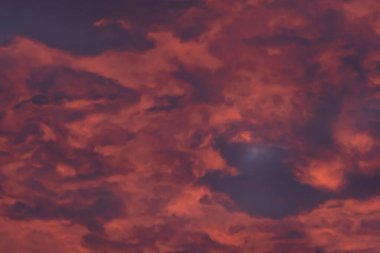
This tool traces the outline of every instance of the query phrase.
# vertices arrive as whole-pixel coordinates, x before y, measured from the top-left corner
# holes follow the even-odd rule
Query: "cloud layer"
[[[380,160],[378,156],[380,149],[380,3],[370,0],[234,0],[92,1],[90,5],[87,1],[5,1],[0,2],[0,14],[7,20],[0,25],[0,237],[0,252],[31,253],[44,252],[113,253],[124,252],[149,253],[232,252],[289,253],[377,253],[379,248],[380,216]]]

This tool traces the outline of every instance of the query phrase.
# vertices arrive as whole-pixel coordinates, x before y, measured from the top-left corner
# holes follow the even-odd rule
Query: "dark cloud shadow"
[[[289,156],[289,152],[281,148],[264,145],[252,146],[247,144],[227,142],[223,140],[218,140],[215,145],[225,160],[231,165],[239,169],[240,174],[236,175],[231,175],[219,172],[210,172],[200,179],[199,183],[209,186],[212,190],[225,193],[234,201],[238,209],[242,210],[255,216],[269,217],[277,219],[297,214],[301,212],[311,210],[331,199],[341,199],[354,198],[361,199],[373,197],[380,193],[380,173],[373,175],[366,175],[355,173],[348,175],[347,180],[347,186],[341,191],[337,193],[333,193],[313,188],[296,180],[292,172],[293,166],[287,159]]]
[[[5,0],[0,2],[0,15],[3,21],[0,25],[0,44],[7,44],[13,36],[25,36],[42,42],[50,46],[62,49],[77,54],[94,55],[110,49],[117,50],[143,51],[155,47],[155,42],[147,36],[146,27],[160,23],[170,23],[171,13],[179,12],[189,7],[199,4],[202,1],[196,0],[172,1],[174,0],[163,1],[141,0],[124,1],[120,0],[102,1],[103,0],[85,1],[62,0],[54,1],[31,1],[23,0],[19,1]],[[126,30],[115,24],[108,25],[101,27],[94,27],[94,22],[103,18],[116,18],[126,19],[137,27]]]
[[[325,193],[314,190],[313,188],[297,181],[292,174],[291,165],[284,161],[286,157],[286,151],[280,148],[263,146],[253,148],[249,145],[237,143],[229,143],[222,141],[216,144],[225,160],[231,165],[239,168],[240,174],[235,176],[217,173],[210,173],[201,179],[201,183],[208,185],[214,190],[223,192],[230,196],[236,203],[238,208],[254,215],[278,218],[299,213],[302,210],[312,208],[325,201],[327,197]]]

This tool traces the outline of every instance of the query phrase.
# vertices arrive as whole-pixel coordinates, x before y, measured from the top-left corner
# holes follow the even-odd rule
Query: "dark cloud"
[[[191,99],[193,102],[200,103],[218,104],[218,103],[222,102],[222,96],[221,92],[222,88],[222,83],[220,79],[224,79],[224,71],[220,69],[220,72],[216,73],[212,71],[203,69],[192,69],[181,66],[172,75],[179,80],[184,81],[191,87]]]
[[[227,252],[237,252],[237,250],[232,247],[225,246],[214,241],[208,236],[206,234],[198,233],[187,233],[189,234],[185,234],[185,243],[181,244],[179,248],[181,249],[176,252],[180,253],[184,253],[197,252],[204,253],[212,251]]]
[[[199,183],[207,185],[213,190],[223,192],[232,198],[239,209],[256,216],[262,216],[274,218],[281,218],[316,208],[321,204],[332,199],[348,199],[352,198],[363,199],[367,199],[376,196],[380,193],[379,180],[379,173],[372,174],[349,173],[346,178],[346,186],[340,191],[335,193],[331,193],[313,188],[310,186],[297,180],[294,174],[294,166],[290,161],[288,151],[278,147],[259,144],[255,145],[241,143],[227,142],[222,140],[216,142],[216,147],[227,162],[239,170],[239,175],[229,175],[222,172],[210,172],[201,179]]]
[[[9,42],[12,36],[25,36],[43,42],[50,46],[66,50],[74,53],[90,55],[97,54],[109,49],[123,50],[142,51],[150,49],[155,46],[155,42],[147,36],[147,32],[144,27],[154,24],[170,22],[171,14],[201,3],[197,0],[173,1],[154,1],[150,0],[136,1],[137,0],[129,1],[113,0],[108,2],[100,1],[56,1],[52,2],[46,1],[19,1],[15,2],[6,0],[1,2],[0,7],[0,14],[6,22],[0,25],[0,42],[4,43]],[[129,22],[138,26],[127,30],[115,24],[112,24],[101,27],[94,27],[94,23],[102,18],[117,19],[125,19]]]
[[[206,175],[201,179],[201,183],[208,185],[214,190],[224,192],[232,198],[240,209],[245,211],[253,215],[280,218],[298,213],[316,207],[327,199],[328,195],[296,180],[292,172],[291,164],[286,162],[286,151],[280,148],[270,147],[264,145],[252,147],[252,145],[237,143],[222,142],[217,143],[217,147],[226,161],[239,169],[240,175],[228,175],[221,173],[210,173]]]
[[[134,245],[129,245],[123,242],[119,241],[110,240],[109,238],[103,238],[105,237],[100,235],[94,234],[87,234],[89,235],[85,235],[83,239],[84,243],[97,252],[102,252],[103,249],[112,250],[118,252],[122,252],[126,249],[130,250],[134,249],[134,252],[142,252],[137,250],[139,249]]]
[[[307,46],[311,43],[308,39],[295,35],[287,34],[279,34],[281,35],[276,35],[268,37],[254,37],[243,40],[248,44],[250,45],[267,46],[290,45],[297,46]]]
[[[301,126],[296,123],[295,134],[306,143],[308,143],[307,147],[313,149],[311,152],[319,152],[317,150],[334,149],[335,145],[335,142],[333,134],[333,125],[336,121],[339,115],[341,108],[342,98],[336,95],[332,91],[333,88],[331,88],[332,84],[326,83],[322,88],[325,92],[310,95],[309,100],[316,100],[316,105],[312,113],[312,117],[306,122]]]
[[[77,99],[85,99],[96,100],[105,99],[110,101],[120,99],[128,103],[135,103],[139,98],[139,94],[131,89],[124,87],[113,81],[95,74],[87,72],[80,72],[70,69],[57,67],[59,68],[54,68],[38,69],[34,72],[32,74],[28,80],[28,86],[31,90],[31,91],[39,94],[32,97],[29,101],[37,105],[43,105],[49,103],[59,103],[66,100],[69,101]]]
[[[164,96],[156,98],[156,102],[155,105],[147,109],[148,112],[155,113],[163,111],[169,112],[173,110],[181,107],[181,103],[182,104],[184,99],[183,96],[179,96],[167,95],[165,96]]]
[[[45,195],[45,197],[40,197],[30,198],[25,201],[18,201],[7,208],[7,216],[12,219],[21,220],[39,219],[44,220],[65,219],[69,220],[75,224],[80,224],[86,226],[90,231],[99,232],[104,232],[103,225],[104,222],[124,215],[125,209],[123,201],[110,192],[104,189],[82,189],[72,192],[67,192],[60,196],[53,193],[49,196],[47,188],[37,189],[42,185],[34,186],[29,183],[29,189],[31,193],[39,193],[39,195]],[[84,199],[91,200],[89,204],[85,205],[77,205]],[[64,200],[62,199],[70,200],[70,203],[66,204],[62,204],[57,201],[59,199]]]
[[[347,177],[347,185],[344,191],[338,195],[341,198],[350,198],[367,199],[376,196],[380,193],[380,187],[378,183],[380,179],[380,173],[368,174],[354,173],[350,173]]]

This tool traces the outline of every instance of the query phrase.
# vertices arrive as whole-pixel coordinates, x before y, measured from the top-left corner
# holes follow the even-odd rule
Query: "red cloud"
[[[380,204],[379,115],[379,4],[375,1],[295,1],[291,0],[265,1],[248,0],[240,1],[169,1],[165,3],[146,1],[124,4],[116,0],[104,6],[99,0],[87,6],[69,1],[66,7],[58,3],[25,9],[6,1],[2,9],[13,13],[16,18],[9,17],[10,26],[0,25],[0,32],[10,40],[0,41],[0,211],[0,252],[164,252],[227,252],[291,253],[377,252],[380,219],[377,210]]]

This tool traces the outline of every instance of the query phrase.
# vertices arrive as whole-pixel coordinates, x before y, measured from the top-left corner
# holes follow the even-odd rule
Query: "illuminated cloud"
[[[372,0],[309,0],[187,0],[91,1],[56,1],[46,2],[5,0],[0,2],[0,15],[6,20],[0,24],[0,239],[0,252],[72,252],[85,253],[152,252],[175,253],[205,252],[316,253],[357,252],[374,253],[378,251],[380,178],[379,140],[380,116],[380,35],[379,2]]]

